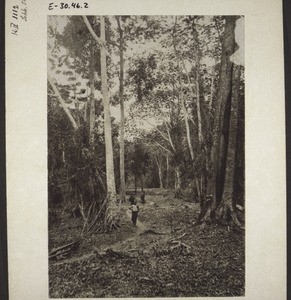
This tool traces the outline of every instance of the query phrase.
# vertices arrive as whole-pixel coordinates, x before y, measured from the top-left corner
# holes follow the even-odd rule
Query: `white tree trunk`
[[[159,182],[160,188],[163,188],[162,174],[162,170],[160,162],[157,156],[155,156],[156,162],[158,168]]]
[[[94,84],[94,64],[93,53],[91,54],[90,71],[90,111],[89,130],[89,143],[92,148],[94,147],[94,134],[95,116],[95,108],[94,89],[95,91]],[[94,51],[92,50],[91,50],[92,52]]]
[[[115,180],[113,158],[112,135],[111,128],[111,124],[110,107],[107,77],[106,53],[105,44],[106,39],[105,34],[105,20],[104,16],[100,16],[101,26],[101,34],[100,38],[103,45],[100,50],[101,54],[101,71],[102,93],[102,97],[104,109],[104,127],[105,137],[106,159],[106,172],[107,192],[107,196],[109,207],[112,202],[116,203],[116,193]]]
[[[167,152],[166,159],[166,188],[169,188],[169,156]]]
[[[124,167],[125,169],[124,154],[124,101],[123,96],[124,88],[123,84],[124,76],[124,65],[123,48],[124,46],[123,31],[120,24],[120,17],[116,17],[117,22],[118,24],[120,39],[119,49],[120,55],[120,66],[119,83],[119,87],[120,109],[120,202],[124,202],[126,197],[125,192],[125,174]]]

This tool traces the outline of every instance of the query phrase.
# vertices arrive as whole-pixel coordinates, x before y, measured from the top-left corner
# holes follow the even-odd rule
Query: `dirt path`
[[[138,229],[136,233],[137,234],[147,229],[147,226],[142,222],[138,220],[140,219],[137,219],[137,222],[136,226]],[[129,221],[131,221],[131,213],[130,211],[126,211],[126,215],[128,216]]]
[[[125,250],[130,243],[132,247],[133,246],[133,242],[137,247],[136,243],[134,243],[134,237],[140,234],[147,229],[147,226],[142,222],[138,220],[137,219],[136,229],[138,230],[136,230],[129,235],[125,240],[119,241],[109,246],[110,247],[101,248],[101,252],[103,252],[107,250],[107,249],[111,249],[116,251],[121,249]],[[51,263],[53,264],[51,265],[56,265],[54,266],[68,264],[80,261],[86,260],[94,256],[97,249],[96,247],[93,247],[92,251],[89,252],[81,256],[78,256],[62,260],[63,261]],[[125,213],[129,222],[131,223],[131,212],[128,210],[126,210]]]
[[[225,227],[213,226],[207,226],[203,228],[194,225],[199,212],[198,204],[183,201],[178,199],[174,199],[173,195],[147,194],[145,205],[140,204],[140,209],[137,226],[133,226],[130,221],[131,214],[128,203],[121,205],[121,228],[108,234],[99,234],[93,235],[84,240],[79,249],[72,258],[57,262],[49,262],[50,298],[66,298],[163,297],[241,296],[244,294],[244,237],[242,232],[228,231]],[[53,241],[57,246],[65,234],[72,239],[77,236],[77,228],[73,229],[68,226],[67,232],[57,226],[51,234]],[[180,245],[171,241],[179,241],[183,244],[189,246],[189,251],[184,251],[185,247],[172,247]]]

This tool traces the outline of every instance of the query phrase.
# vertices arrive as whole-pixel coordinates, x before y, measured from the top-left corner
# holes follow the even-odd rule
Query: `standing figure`
[[[129,198],[129,201],[131,205],[133,205],[135,201],[135,198],[133,194],[131,194]]]
[[[141,203],[144,204],[145,204],[145,193],[146,192],[142,191],[141,198]]]
[[[131,205],[129,209],[132,211],[132,215],[131,222],[134,223],[132,224],[136,226],[137,219],[139,210],[139,206],[138,208],[136,201],[134,200],[133,204]]]

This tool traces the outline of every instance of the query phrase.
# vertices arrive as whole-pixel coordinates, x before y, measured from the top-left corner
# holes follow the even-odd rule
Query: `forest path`
[[[124,240],[118,241],[108,247],[98,249],[97,247],[93,246],[93,249],[85,254],[78,256],[65,259],[61,261],[58,261],[51,264],[54,265],[61,265],[73,263],[80,261],[89,259],[90,258],[95,255],[96,251],[101,251],[103,252],[109,249],[115,250],[116,251],[120,249],[124,249],[128,247],[125,246],[129,244],[129,243],[134,244],[134,236],[140,234],[148,228],[144,223],[137,219],[137,223],[133,232],[130,232],[130,235]],[[133,228],[134,225],[131,224],[131,212],[128,208],[128,205],[129,204],[125,203],[121,205],[122,214],[120,215],[122,216],[126,215],[130,224]],[[137,246],[136,243],[135,246]]]
[[[130,221],[129,201],[120,205],[120,229],[108,233],[94,234],[84,239],[78,250],[74,253],[72,258],[57,262],[49,261],[50,298],[80,298],[177,297],[187,297],[217,295],[231,296],[242,295],[244,288],[244,246],[243,233],[216,226],[199,227],[194,225],[199,213],[199,207],[198,203],[188,202],[174,198],[174,194],[169,191],[154,190],[146,192],[146,204],[141,204],[140,199],[136,197],[140,208],[137,226],[133,226]],[[50,231],[51,247],[57,246],[63,243],[65,237],[67,242],[78,237],[82,222],[78,225],[75,218],[61,226],[57,223]]]
[[[142,222],[138,219],[137,218],[137,222],[136,226],[138,230],[137,230],[136,234],[140,233],[141,231],[146,230],[147,226]],[[130,223],[131,221],[131,213],[130,211],[126,211],[126,215],[128,216]]]

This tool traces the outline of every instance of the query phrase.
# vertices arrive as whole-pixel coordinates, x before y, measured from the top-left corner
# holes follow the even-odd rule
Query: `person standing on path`
[[[132,211],[132,215],[131,222],[134,223],[132,224],[136,226],[137,219],[139,210],[139,206],[138,208],[137,204],[135,200],[132,205],[131,205],[129,209]]]
[[[145,193],[146,192],[142,191],[141,198],[141,203],[144,204],[145,204]]]
[[[129,201],[131,205],[133,205],[135,201],[135,198],[133,194],[131,194],[129,198]]]

